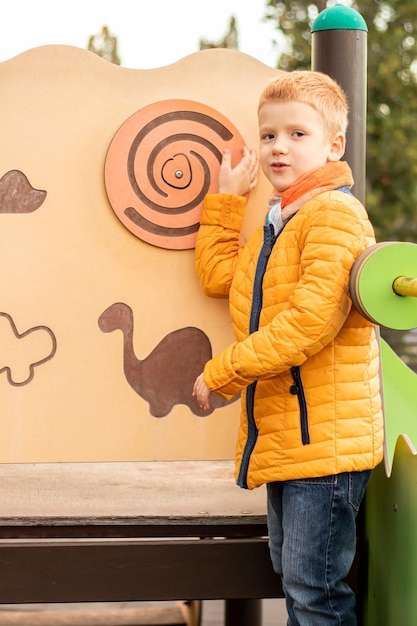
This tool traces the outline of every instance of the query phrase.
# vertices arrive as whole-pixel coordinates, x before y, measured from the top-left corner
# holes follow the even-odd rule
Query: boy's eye
[[[300,131],[295,131],[292,133],[294,137],[299,138],[304,136],[305,134],[304,132]]]
[[[267,140],[275,139],[274,138],[274,134],[272,133],[265,133],[262,135],[262,139]]]

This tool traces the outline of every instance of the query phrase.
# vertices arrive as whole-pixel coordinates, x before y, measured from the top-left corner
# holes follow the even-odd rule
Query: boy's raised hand
[[[255,150],[250,150],[245,146],[242,151],[242,157],[238,164],[233,169],[231,162],[231,154],[229,150],[225,150],[222,160],[219,172],[218,185],[218,192],[224,194],[232,194],[242,196],[252,190],[256,185],[259,164],[257,154]]]

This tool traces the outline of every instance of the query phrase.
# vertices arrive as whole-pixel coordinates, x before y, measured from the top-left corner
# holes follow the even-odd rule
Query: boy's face
[[[319,113],[309,105],[301,102],[269,102],[264,104],[259,111],[260,147],[259,152],[260,164],[264,173],[278,194],[282,193],[300,177],[322,166],[329,161],[338,161],[344,153],[344,136],[340,132],[332,142],[326,134],[323,121]]]

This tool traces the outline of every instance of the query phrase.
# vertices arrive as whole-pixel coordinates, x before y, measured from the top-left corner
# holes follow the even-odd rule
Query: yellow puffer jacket
[[[231,315],[237,340],[206,364],[203,378],[210,389],[227,399],[241,391],[242,412],[236,451],[236,480],[240,486],[251,489],[267,482],[323,476],[342,472],[372,469],[382,460],[383,426],[379,388],[379,352],[374,326],[362,317],[353,306],[349,294],[349,276],[354,261],[362,251],[374,242],[373,230],[365,210],[353,195],[336,189],[353,183],[347,163],[340,162],[327,165],[287,190],[282,197],[282,208],[300,207],[279,235],[275,243],[271,224],[260,227],[242,248],[238,243],[245,206],[245,198],[231,195],[209,195],[205,199],[196,247],[196,267],[205,294],[215,297],[229,297]]]

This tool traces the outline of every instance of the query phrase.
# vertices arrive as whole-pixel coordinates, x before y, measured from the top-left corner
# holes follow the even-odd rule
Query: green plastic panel
[[[398,439],[401,435],[405,435],[413,447],[417,447],[417,376],[398,356],[382,338],[380,344],[382,364],[383,394],[385,421],[385,462],[387,474],[391,473],[395,448]],[[417,532],[417,517],[416,519],[416,534]]]
[[[365,592],[365,604],[363,626],[412,626],[417,624],[417,456],[413,454],[404,438],[400,437],[397,444],[391,477],[387,477],[382,464],[375,470],[368,487],[365,500],[366,542],[368,553],[368,588]]]
[[[417,442],[417,376],[382,339],[381,350],[385,419],[385,463],[375,469],[365,497],[366,543],[368,551],[368,588],[363,590],[364,602],[364,613],[363,626],[412,626],[417,623],[417,459],[415,447]]]

